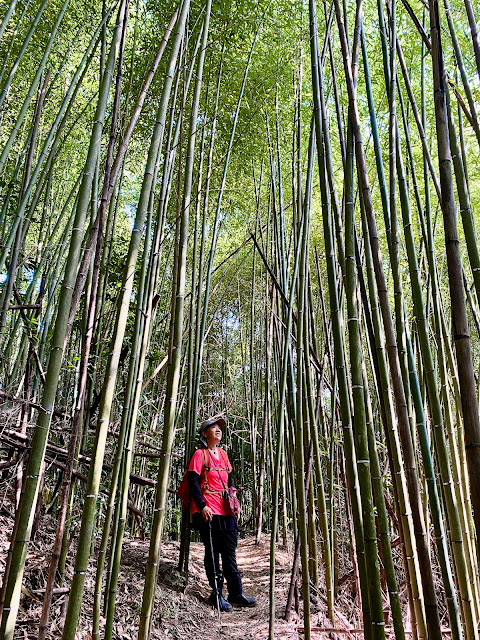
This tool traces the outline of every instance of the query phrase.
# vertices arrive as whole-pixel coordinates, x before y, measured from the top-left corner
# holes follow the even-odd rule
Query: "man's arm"
[[[200,478],[199,474],[194,471],[188,471],[188,483],[191,496],[200,512],[202,511],[206,504],[201,491],[199,482]]]

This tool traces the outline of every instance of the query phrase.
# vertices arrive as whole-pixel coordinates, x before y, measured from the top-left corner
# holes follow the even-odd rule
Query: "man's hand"
[[[207,522],[211,520],[212,520],[213,514],[213,513],[210,507],[206,506],[202,509],[202,511],[201,512],[204,519]]]

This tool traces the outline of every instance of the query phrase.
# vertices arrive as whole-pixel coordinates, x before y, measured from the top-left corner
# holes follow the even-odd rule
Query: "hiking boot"
[[[232,609],[232,605],[223,597],[222,592],[224,582],[224,578],[222,573],[220,572],[217,577],[217,592],[215,589],[215,583],[213,583],[213,589],[208,599],[208,600],[216,609],[217,605],[217,597],[216,593],[218,592],[218,602],[219,608],[221,612],[230,612]]]
[[[235,596],[229,596],[230,603],[237,607],[252,607],[256,606],[256,598],[246,596],[242,591],[239,595]]]
[[[218,594],[219,602],[219,607],[221,612],[229,612],[232,610],[232,606],[223,596],[220,589]],[[216,608],[217,606],[217,599],[216,594],[214,589],[207,600]]]

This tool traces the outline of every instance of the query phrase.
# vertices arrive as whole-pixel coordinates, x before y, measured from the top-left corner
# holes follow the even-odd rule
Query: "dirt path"
[[[255,545],[253,538],[240,539],[237,558],[245,592],[257,599],[257,607],[247,609],[235,609],[231,612],[222,614],[219,622],[216,610],[206,601],[210,591],[203,567],[204,549],[202,543],[191,543],[189,580],[186,590],[184,577],[178,571],[179,542],[163,542],[156,594],[151,637],[156,640],[267,640],[269,615],[269,540],[266,536],[259,545]],[[115,622],[113,632],[114,640],[136,640],[137,637],[149,541],[127,540],[124,545],[116,596]],[[28,553],[17,626],[14,640],[35,640],[37,635],[48,561],[55,533],[54,522],[48,521],[42,532],[42,537],[31,544]],[[292,563],[292,551],[281,547],[276,551],[276,605],[275,640],[301,640],[303,621],[293,610],[289,623],[283,619]],[[93,599],[96,560],[93,556],[86,576],[84,596],[76,640],[91,640]],[[49,640],[61,638],[68,594],[62,590],[54,596],[50,611]],[[316,605],[312,602],[312,622],[317,632],[315,637],[319,640],[330,636],[318,633],[319,627],[331,627],[331,623],[325,619],[325,604],[321,595]],[[0,515],[0,570],[3,574],[8,544],[8,522]],[[348,620],[339,613],[338,625],[347,628],[356,622],[353,609],[346,600],[342,609],[348,613]],[[71,555],[68,561],[64,583],[66,587],[70,584],[73,572]],[[105,621],[102,617],[100,633],[102,638]]]
[[[195,597],[201,605],[197,630],[190,629],[190,636],[193,640],[208,638],[227,638],[251,640],[268,638],[269,578],[269,544],[265,542],[255,546],[253,537],[240,541],[237,553],[238,565],[243,575],[242,579],[245,593],[257,599],[257,607],[249,609],[235,609],[229,613],[222,614],[220,622],[218,622],[217,614],[205,600],[210,591],[203,570],[203,547],[200,543],[192,545],[191,557],[192,567],[192,576],[185,595],[190,601]],[[277,606],[276,637],[290,640],[295,640],[299,637],[296,631],[298,623],[297,617],[294,612],[289,623],[277,617],[283,613],[285,605],[285,593],[291,565],[287,552],[280,549],[276,554],[277,568]],[[172,634],[172,638],[181,637]]]
[[[268,598],[269,580],[269,545],[266,541],[255,546],[253,538],[240,540],[236,558],[243,577],[244,591],[258,600],[256,608],[235,609],[229,613],[223,613],[219,622],[217,613],[207,601],[210,590],[203,567],[204,549],[202,543],[191,544],[189,580],[184,594],[184,581],[176,569],[178,558],[178,542],[165,542],[162,547],[162,563],[159,573],[159,584],[156,601],[152,638],[164,640],[218,640],[227,638],[241,640],[265,640],[268,636],[269,602]],[[281,549],[277,551],[277,595],[278,605],[276,627],[276,639],[296,640],[300,637],[296,631],[299,621],[294,611],[288,623],[280,617],[284,611],[291,561],[287,552]],[[145,543],[135,541],[126,545],[122,563],[122,580],[129,572],[129,567],[143,565],[147,549]],[[117,638],[128,637],[127,627],[133,629],[125,619],[125,636],[117,632]],[[128,611],[128,606],[122,609]]]

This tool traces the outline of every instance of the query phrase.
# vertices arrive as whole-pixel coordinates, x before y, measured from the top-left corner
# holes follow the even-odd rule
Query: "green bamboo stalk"
[[[415,632],[419,638],[426,638],[427,634],[423,596],[421,589],[421,580],[418,557],[416,549],[414,532],[403,461],[401,457],[401,449],[390,386],[383,332],[376,290],[368,229],[364,207],[362,207],[362,230],[364,239],[365,255],[371,314],[373,325],[374,343],[371,347],[371,351],[378,366],[377,383],[382,419],[387,439],[387,447],[392,477],[394,481],[393,489],[399,515],[399,528],[405,567],[408,577],[407,591],[409,595],[409,604]],[[368,308],[365,302],[363,308]]]
[[[478,32],[477,23],[474,13],[473,4],[472,6],[471,0],[464,0],[465,7],[468,19],[471,32],[472,41],[476,64],[477,72],[480,79],[480,40]],[[432,39],[432,46],[433,44],[433,37]]]
[[[410,376],[415,386],[413,397],[415,408],[417,427],[422,453],[424,469],[427,480],[427,487],[432,510],[437,546],[450,615],[452,629],[457,637],[461,636],[460,624],[454,586],[450,569],[450,565],[441,512],[431,457],[429,443],[425,425],[425,416],[414,363],[410,362]],[[418,271],[411,227],[409,201],[406,180],[404,173],[398,131],[391,141],[396,147],[396,161],[390,165],[390,172],[398,171],[400,196],[405,232],[408,236],[407,245],[407,254],[410,249],[414,254],[409,253],[410,272],[414,295],[419,294],[421,301],[416,304],[421,304],[423,310],[423,302],[420,285],[418,279]],[[374,139],[375,151],[380,183],[384,181],[381,152],[372,95],[369,71],[366,71],[368,99]],[[395,230],[396,224],[395,189],[390,199],[390,205],[392,229],[392,236],[398,236]],[[387,70],[386,83],[392,88],[394,75],[387,65],[383,65]],[[367,70],[368,66],[364,35],[362,45]],[[432,364],[426,363],[426,376],[430,372],[434,373]],[[420,331],[424,328],[424,311],[420,321],[417,313],[417,322],[421,322]],[[403,317],[403,295],[400,296],[402,309],[396,309]],[[396,115],[390,125],[397,129]],[[384,58],[389,59],[384,48]],[[396,265],[398,270],[399,263],[397,255]],[[468,588],[464,582],[464,592]],[[384,201],[383,205],[388,207],[388,203]],[[411,345],[407,344],[407,348],[411,350]],[[416,277],[416,284],[412,283]]]
[[[141,360],[139,344],[142,344],[143,324],[147,302],[142,302],[144,297],[145,282],[150,242],[151,215],[153,204],[153,189],[148,210],[148,220],[142,265],[138,287],[138,295],[139,303],[135,319],[134,335],[132,347],[132,359],[130,364],[121,423],[119,434],[117,440],[117,449],[110,487],[110,497],[105,516],[101,543],[98,556],[94,605],[93,636],[98,636],[99,632],[100,605],[104,564],[111,524],[121,465],[127,466],[123,454],[125,439],[129,437],[130,430],[135,428],[136,414],[132,414],[131,406],[134,402],[133,390],[134,382],[138,376],[142,377],[144,372],[137,372],[137,363]],[[155,250],[158,250],[158,241],[163,229],[163,206],[158,208],[159,218],[155,235]],[[130,474],[124,476],[123,491],[128,491]],[[179,73],[177,77],[171,113],[175,112],[176,90],[178,85]],[[111,183],[110,177],[106,176],[104,183],[104,197],[108,199],[108,192],[105,192],[105,186]],[[157,167],[155,166],[152,184],[156,184],[156,175]],[[115,512],[117,516],[120,511],[118,507]],[[171,142],[169,138],[166,149]],[[150,268],[150,278],[153,272]],[[149,296],[154,295],[149,290]],[[150,331],[147,327],[147,337]]]
[[[304,631],[306,640],[311,639],[310,588],[310,581],[308,552],[307,499],[305,483],[305,461],[304,454],[309,430],[308,412],[305,411],[304,403],[306,392],[306,369],[309,365],[308,354],[304,349],[304,342],[307,305],[306,292],[308,250],[309,242],[312,189],[315,153],[314,134],[312,129],[310,135],[305,193],[302,204],[302,233],[298,234],[297,247],[300,258],[296,287],[297,293],[297,329],[296,352],[297,356],[296,389],[295,454],[295,484],[297,497],[298,519],[298,530],[297,535],[300,542],[300,550],[302,570],[302,584]],[[298,192],[302,193],[301,181],[298,185]],[[299,128],[301,123],[299,118]]]
[[[409,198],[399,141],[397,143],[399,187],[405,237],[417,330],[419,338],[424,368],[424,375],[426,384],[437,458],[448,515],[448,521],[455,563],[456,575],[462,600],[462,605],[467,638],[478,638],[472,614],[471,602],[472,598],[462,540],[461,529],[452,480],[451,467],[445,437],[442,410],[434,364],[428,336],[428,322],[426,316],[412,227]],[[449,612],[452,633],[458,638],[462,637],[458,608],[442,523],[442,516],[437,492],[434,482],[435,477],[431,459],[422,400],[414,364],[412,347],[410,343],[409,348],[410,369],[415,385],[414,394],[415,408],[431,508],[440,563]]]
[[[87,298],[89,302],[86,323],[85,357],[87,362],[90,356],[95,321],[97,314],[96,306],[99,300],[99,290],[103,240],[107,203],[102,196],[98,213],[97,212],[98,192],[92,202],[92,218],[91,233],[95,227],[97,231],[95,254],[95,258],[89,269],[90,286]],[[118,451],[122,450],[125,431],[122,415],[122,423],[117,442],[117,454],[115,460],[107,509],[104,521],[103,534],[98,559],[95,585],[92,630],[92,637],[98,637],[99,602],[103,572],[105,551],[110,525],[110,520],[109,516],[116,493],[119,468]],[[122,34],[118,58],[115,90],[112,109],[112,115],[110,127],[110,134],[105,163],[103,184],[109,184],[117,126],[122,81],[123,65],[129,9],[129,3],[127,5],[122,27]],[[86,377],[79,388],[80,401],[82,403],[86,385]],[[73,295],[69,318],[75,315],[76,307],[75,295]],[[139,297],[141,297],[144,273],[142,269],[139,286]],[[132,345],[132,358],[136,355]],[[83,261],[79,271],[79,276],[82,269]],[[132,364],[130,369],[135,370]]]
[[[446,84],[446,104],[447,108],[449,140],[458,196],[460,213],[464,232],[465,241],[477,297],[477,301],[480,301],[480,252],[478,246],[477,236],[470,195],[466,177],[465,168],[458,142],[453,116],[449,90]]]
[[[103,22],[97,29],[90,42],[79,66],[65,95],[54,122],[50,129],[42,149],[38,155],[36,165],[24,194],[17,208],[15,218],[11,226],[0,256],[0,269],[3,267],[15,237],[16,232],[26,208],[29,203],[34,187],[37,181],[42,184],[47,174],[56,144],[61,130],[66,122],[66,118],[73,105],[73,101],[80,87],[81,82],[91,60],[94,49],[98,43],[98,40]],[[0,157],[0,170],[5,161],[12,143],[13,131]],[[39,179],[40,169],[50,149],[50,153],[42,176]],[[104,23],[108,20],[113,11],[113,7],[105,16]]]
[[[7,77],[0,90],[0,110],[4,101],[8,94],[14,77],[32,37],[33,36],[47,4],[49,0],[43,0],[42,4],[35,15],[34,19],[25,38],[21,48],[15,59],[15,61]],[[63,18],[63,11],[61,11],[62,16]]]
[[[375,507],[377,514],[378,533],[380,541],[382,558],[389,595],[390,605],[395,635],[396,640],[401,640],[405,638],[405,634],[400,597],[390,541],[390,530],[385,502],[383,481],[376,443],[374,424],[365,360],[363,360],[362,371],[364,392],[365,390],[366,422],[372,481],[372,486]]]
[[[285,416],[285,401],[287,393],[287,378],[290,371],[289,360],[295,289],[294,283],[296,282],[300,263],[300,252],[296,252],[292,278],[288,296],[287,314],[282,355],[277,407],[278,412],[276,437],[277,445],[275,456],[272,491],[273,491],[271,526],[270,553],[270,578],[269,601],[269,640],[274,640],[275,620],[275,563],[276,540],[278,525],[278,516],[280,473],[286,467],[282,463],[284,444]],[[301,217],[299,233],[303,233],[304,216]],[[282,491],[285,499],[285,490]],[[281,486],[285,486],[284,481]]]
[[[34,78],[31,83],[28,91],[18,115],[7,144],[5,148],[10,149],[18,132],[21,127],[30,104],[32,100],[39,82],[44,74],[46,65],[48,60],[64,15],[68,7],[70,0],[65,0],[59,12],[55,23],[50,34],[44,54],[39,64]],[[5,152],[3,151],[0,160],[0,169],[2,168],[6,160]],[[0,108],[2,102],[0,93]]]
[[[474,373],[463,282],[463,273],[457,227],[457,217],[451,169],[451,157],[444,71],[444,67],[440,28],[439,9],[437,0],[429,0],[432,41],[432,61],[434,84],[434,98],[438,154],[439,158],[441,193],[441,202],[444,226],[453,329],[462,404],[465,443],[470,483],[470,492],[477,535],[477,555],[480,550],[480,474],[480,426],[476,385]]]
[[[0,39],[1,39],[6,28],[15,9],[17,2],[17,0],[11,0],[10,4],[8,8],[0,26]]]
[[[47,73],[40,88],[34,114],[31,135],[29,143],[29,147],[25,162],[20,199],[28,183],[33,159],[33,155],[38,134],[47,85],[51,74]],[[21,221],[17,231],[15,240],[11,255],[7,278],[7,283],[2,298],[0,320],[0,334],[2,333],[6,323],[7,315],[7,311],[15,284],[17,267],[21,242],[23,221]]]
[[[95,452],[91,462],[75,564],[75,571],[70,594],[62,640],[73,640],[80,611],[85,578],[85,572],[89,557],[96,503],[104,457],[107,434],[121,348],[125,332],[136,264],[142,233],[151,193],[154,173],[163,139],[167,109],[179,50],[185,27],[190,2],[186,0],[182,6],[176,25],[176,30],[153,134],[130,242],[127,259],[123,275],[122,290],[116,317],[112,349],[107,366],[100,404]]]
[[[355,264],[355,215],[353,138],[351,124],[347,133],[346,159],[344,178],[345,222],[345,253],[344,282],[347,305],[347,316],[353,408],[353,427],[358,479],[361,502],[366,564],[366,584],[362,585],[362,574],[360,574],[362,597],[362,611],[368,610],[369,622],[371,629],[370,635],[372,639],[385,639],[382,599],[380,581],[375,521],[366,418],[365,391],[363,384],[362,363],[363,358],[359,320],[359,312],[356,301],[357,295],[357,280]]]
[[[122,485],[118,488],[119,494],[114,521],[118,523],[112,538],[111,569],[109,576],[106,615],[106,621],[104,635],[105,640],[110,640],[112,636],[115,610],[115,604],[123,540],[126,521],[129,490],[135,444],[136,426],[149,334],[149,327],[152,311],[148,285],[146,281],[150,255],[151,232],[153,201],[152,195],[147,222],[142,264],[138,289],[138,304],[136,313],[129,372],[122,416],[123,437],[118,439],[117,445],[122,454],[118,456],[122,461]],[[96,578],[97,600],[95,604],[99,614],[103,572],[98,565]],[[109,527],[104,529],[103,538],[108,541]],[[93,630],[96,636],[100,636],[97,622]]]
[[[444,0],[445,15],[446,15],[449,31],[455,54],[456,61],[469,107],[470,115],[472,119],[472,125],[479,144],[480,144],[480,129],[476,107],[467,73],[464,64],[463,57],[453,20],[449,0]]]
[[[313,444],[313,457],[315,468],[315,475],[317,502],[317,506],[319,526],[322,538],[322,558],[324,567],[327,596],[327,613],[333,625],[335,620],[334,605],[334,591],[333,587],[334,579],[332,561],[331,536],[328,526],[328,513],[324,485],[318,428],[314,402],[313,384],[310,366],[306,366],[306,385],[308,401],[308,408],[310,425],[310,434]],[[309,345],[308,336],[305,335],[304,353],[308,353]],[[319,394],[323,397],[323,381],[319,386]],[[313,485],[312,487],[310,501],[313,501]]]
[[[249,53],[243,77],[240,91],[235,111],[226,154],[224,164],[212,232],[211,243],[206,274],[205,275],[204,295],[203,308],[198,336],[198,348],[196,348],[196,378],[194,388],[194,399],[192,405],[192,416],[196,416],[198,412],[198,400],[202,367],[205,333],[210,291],[212,270],[219,230],[221,208],[223,199],[231,152],[233,145],[239,113],[242,102],[249,70],[254,50],[263,22],[264,16],[263,16],[256,31]],[[216,104],[218,104],[218,94],[219,86],[218,84],[217,93]],[[211,145],[210,152],[213,153],[213,146]],[[206,210],[204,207],[204,216],[206,216]]]
[[[113,68],[115,62],[120,36],[119,22],[118,20],[109,55],[107,69],[101,84],[89,149],[79,194],[69,251],[58,309],[50,356],[42,400],[43,409],[39,414],[32,442],[31,453],[27,469],[26,480],[18,512],[18,526],[15,537],[12,541],[12,559],[8,579],[4,579],[4,586],[2,590],[2,620],[0,630],[6,640],[12,640],[18,610],[22,580],[27,550],[33,522],[34,508],[37,498],[40,478],[59,378],[64,349],[64,338],[73,282],[80,255],[84,224],[89,202],[93,173],[99,152],[103,124]]]
[[[351,499],[357,557],[362,593],[362,606],[364,618],[364,627],[369,638],[372,631],[370,620],[370,610],[367,586],[367,570],[363,527],[353,435],[353,428],[350,405],[350,396],[346,374],[345,357],[337,282],[337,270],[335,258],[330,205],[326,181],[326,164],[324,144],[325,135],[322,130],[321,71],[319,63],[315,4],[311,0],[309,8],[311,36],[310,40],[316,140],[322,204],[322,213],[329,288],[330,306],[332,317],[335,368],[338,376],[342,425],[346,463],[348,489]]]
[[[0,71],[0,83],[3,79],[4,75],[10,55],[14,47],[17,35],[21,28],[24,19],[28,12],[30,6],[31,0],[27,0],[23,7],[21,15],[17,21],[11,37],[9,46],[6,54],[3,61],[2,67]]]
[[[340,36],[351,114],[351,119],[355,137],[357,166],[367,219],[380,304],[386,337],[393,389],[396,401],[397,413],[407,476],[407,483],[415,530],[415,534],[421,571],[429,638],[438,640],[442,637],[437,599],[435,593],[431,564],[426,543],[425,529],[419,494],[414,452],[411,437],[409,419],[391,313],[382,261],[374,210],[372,202],[362,138],[360,121],[344,24],[341,15],[339,0],[335,0],[337,20]]]
[[[183,200],[183,218],[181,233],[182,251],[179,255],[179,259],[184,265],[186,258],[188,220],[191,198],[196,133],[198,125],[198,114],[203,74],[204,61],[208,38],[211,7],[211,0],[207,4],[197,69],[197,73],[192,106],[190,117],[189,130],[188,149],[186,161]],[[120,564],[121,546],[123,531],[122,525],[125,519],[128,493],[124,487],[120,515],[120,523],[115,550],[114,574],[110,587],[106,632],[106,638],[110,638],[113,624],[114,597]],[[125,477],[128,478],[133,458],[134,436],[134,427],[140,399],[140,395],[147,344],[144,338],[142,349],[137,382],[137,388],[132,415],[131,435],[126,453],[125,465],[126,471]],[[176,312],[184,314],[178,303],[178,298],[185,290],[185,279],[179,282],[177,292],[177,303]],[[180,332],[180,336],[175,338],[176,343],[180,344],[178,351],[179,361],[181,353],[181,333],[183,326],[183,317],[178,322],[177,328]],[[146,318],[151,317],[151,307],[152,299],[150,295]],[[143,333],[148,337],[149,333],[148,325]]]

